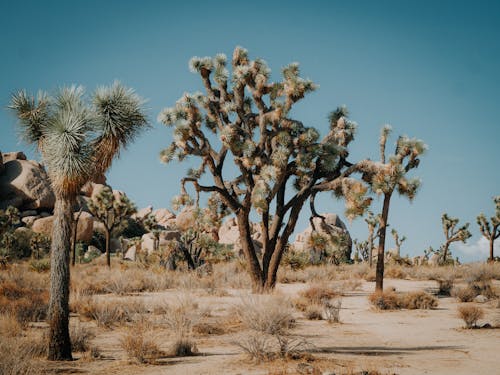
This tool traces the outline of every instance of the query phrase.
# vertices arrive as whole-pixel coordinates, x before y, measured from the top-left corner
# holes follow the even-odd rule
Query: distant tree
[[[69,321],[69,309],[70,255],[73,214],[76,199],[85,183],[97,176],[103,175],[110,166],[114,157],[118,154],[120,149],[130,143],[138,132],[145,127],[147,121],[143,108],[143,101],[133,91],[116,82],[112,87],[104,87],[97,89],[90,99],[90,103],[85,101],[83,88],[74,86],[59,90],[53,98],[41,91],[36,98],[22,90],[13,96],[10,107],[17,115],[23,136],[27,142],[35,144],[40,152],[47,168],[56,199],[54,213],[55,217],[52,236],[50,296],[49,305],[49,341],[48,360],[71,360],[72,356],[68,325]]]
[[[159,121],[174,128],[174,142],[160,154],[162,159],[166,163],[176,158],[180,161],[191,155],[201,159],[200,167],[190,170],[187,177],[182,180],[183,196],[186,183],[191,183],[197,192],[215,192],[227,208],[236,215],[242,248],[255,291],[271,290],[275,285],[279,265],[304,203],[318,192],[327,190],[346,197],[348,217],[362,214],[371,201],[363,195],[368,190],[363,184],[349,177],[355,170],[347,160],[348,154],[347,147],[354,137],[355,124],[347,119],[346,108],[340,108],[330,114],[330,129],[322,140],[316,129],[290,117],[292,106],[317,87],[313,82],[300,77],[298,63],[293,63],[283,68],[283,79],[278,82],[270,82],[270,70],[263,59],[250,60],[245,49],[237,47],[232,54],[232,78],[226,66],[226,55],[220,54],[215,57],[191,58],[190,69],[201,76],[205,93],[184,94],[173,108],[166,108],[159,115]],[[253,209],[259,214],[262,231],[263,253],[262,262],[258,257],[251,237],[250,214]],[[200,178],[207,171],[211,174],[213,183],[205,185]],[[296,192],[288,193],[292,181]]]
[[[379,235],[378,229],[380,222],[380,215],[375,216],[372,211],[368,211],[366,216],[364,220],[367,223],[368,229],[367,247],[369,264],[370,268],[372,267],[373,257],[374,242]]]
[[[494,261],[494,241],[500,237],[500,195],[493,198],[495,205],[495,216],[492,216],[489,221],[482,212],[477,218],[477,222],[480,228],[482,234],[489,242],[489,261],[492,262]]]
[[[144,220],[142,223],[147,231],[151,233],[152,234],[154,239],[153,248],[154,252],[159,250],[159,243],[160,239],[161,229],[154,214],[149,214]]]
[[[440,247],[438,253],[440,256],[440,264],[446,264],[448,260],[449,252],[449,248],[452,243],[460,241],[466,244],[466,240],[472,236],[468,229],[469,223],[464,224],[462,227],[458,228],[456,227],[460,219],[450,217],[445,213],[441,217],[442,222],[443,232],[445,236],[445,241]]]
[[[108,186],[105,186],[88,201],[88,207],[90,212],[97,220],[103,224],[105,231],[105,246],[107,265],[109,267],[111,266],[110,255],[110,242],[112,234],[126,223],[126,219],[137,211],[135,205],[130,201],[126,195],[115,196],[112,189]]]
[[[386,158],[386,148],[387,138],[391,130],[390,126],[387,125],[382,128],[379,142],[380,150],[380,161],[376,162],[369,160],[361,162],[359,168],[362,174],[362,179],[368,183],[373,191],[378,195],[383,195],[383,204],[382,211],[380,215],[378,235],[379,239],[378,244],[376,276],[376,291],[383,291],[384,264],[385,244],[388,221],[390,202],[392,196],[395,191],[411,200],[415,197],[417,191],[420,184],[420,180],[413,178],[407,178],[407,174],[413,169],[418,167],[420,161],[419,157],[425,151],[426,147],[424,143],[420,140],[404,136],[400,136],[397,141],[394,154]]]
[[[402,243],[406,240],[406,236],[399,237],[399,234],[396,229],[393,228],[391,231],[395,244],[396,248],[395,248],[397,256],[399,256],[401,255],[400,250],[401,252],[401,247]]]
[[[15,252],[16,242],[16,238],[13,233],[16,227],[20,222],[20,214],[17,208],[12,206],[8,206],[5,210],[0,209],[0,256],[2,264],[7,263],[11,259],[11,255]]]

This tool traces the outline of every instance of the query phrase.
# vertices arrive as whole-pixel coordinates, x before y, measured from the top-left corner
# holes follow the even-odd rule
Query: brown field
[[[0,320],[0,374],[70,373],[93,374],[432,374],[493,374],[498,372],[500,339],[500,304],[498,298],[500,287],[500,268],[498,264],[479,267],[470,265],[453,268],[411,267],[390,266],[386,273],[400,278],[387,278],[383,303],[389,310],[379,310],[381,296],[371,296],[375,283],[369,280],[371,271],[364,265],[310,267],[301,271],[281,270],[280,283],[272,295],[251,295],[248,278],[239,263],[216,265],[210,275],[167,271],[114,261],[111,271],[101,264],[77,265],[72,274],[71,316],[71,332],[75,353],[73,362],[51,363],[44,359],[44,332],[46,327],[42,313],[48,274],[37,274],[23,264],[0,271],[0,297],[2,301]],[[477,274],[481,274],[481,285],[490,295],[486,302],[459,302],[458,296],[431,296],[438,292],[438,281],[446,277],[454,279],[455,291],[478,284]],[[466,329],[458,310],[470,318],[478,317],[473,329]],[[335,323],[335,312],[340,321]]]

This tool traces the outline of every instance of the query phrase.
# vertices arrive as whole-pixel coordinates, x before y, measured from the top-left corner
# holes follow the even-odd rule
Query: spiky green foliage
[[[447,264],[450,254],[449,248],[452,243],[460,241],[466,243],[467,239],[471,237],[472,235],[468,229],[470,223],[467,223],[462,226],[457,228],[460,219],[451,217],[445,212],[441,217],[443,232],[445,236],[445,241],[440,247],[438,254],[440,255],[439,264]]]
[[[489,257],[489,261],[494,261],[494,241],[500,237],[500,195],[493,198],[495,206],[495,215],[488,220],[482,212],[477,218],[477,223],[483,236],[489,241],[490,251]]]
[[[248,231],[250,211],[255,210],[260,214],[262,227],[265,234],[263,263],[259,264],[253,244],[248,241],[242,244],[256,285],[275,286],[275,269],[279,264],[289,236],[293,231],[300,211],[305,201],[318,191],[329,190],[348,197],[348,214],[353,216],[362,212],[370,202],[365,196],[366,188],[359,182],[348,179],[347,145],[353,140],[356,126],[348,118],[346,108],[340,108],[330,114],[330,128],[325,136],[321,137],[318,131],[289,116],[292,106],[318,87],[312,81],[301,77],[298,63],[292,63],[282,69],[282,78],[277,82],[270,82],[270,70],[265,61],[261,59],[250,60],[247,49],[236,47],[232,56],[230,69],[225,55],[220,54],[213,57],[195,57],[189,62],[190,70],[200,75],[205,93],[184,94],[173,107],[164,109],[158,116],[158,120],[167,126],[173,127],[173,143],[161,152],[161,160],[168,163],[176,159],[181,161],[190,156],[200,157],[199,168],[193,169],[183,183],[191,182],[197,191],[215,192],[227,208],[238,215],[240,231]],[[213,185],[201,185],[199,181],[201,175],[208,171],[213,178]],[[232,163],[236,168],[237,174],[229,179],[223,173]],[[284,194],[290,180],[298,191],[290,195]],[[241,238],[248,238],[242,232]]]
[[[146,118],[142,106],[144,102],[131,91],[117,82],[111,87],[98,89],[90,99],[85,98],[83,88],[75,86],[59,89],[53,97],[41,92],[36,97],[23,91],[13,95],[10,106],[18,118],[22,136],[28,142],[36,145],[47,167],[52,186],[56,196],[55,217],[52,239],[51,258],[51,275],[49,321],[50,329],[48,359],[53,360],[72,360],[69,334],[69,255],[71,243],[72,210],[76,202],[76,198],[83,185],[93,178],[104,174],[121,147],[125,146],[146,125]]]

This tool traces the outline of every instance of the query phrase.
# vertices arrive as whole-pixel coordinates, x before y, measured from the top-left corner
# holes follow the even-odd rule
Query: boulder
[[[93,233],[93,217],[89,214],[83,211],[78,222],[77,231],[77,241],[83,242],[87,243],[91,241]],[[32,230],[37,233],[41,233],[51,237],[54,219],[54,216],[48,216],[50,217],[40,218],[35,220],[32,225]],[[75,219],[77,215],[75,212]]]
[[[134,261],[136,260],[136,246],[134,245],[135,246],[131,246],[127,251],[124,257],[125,260],[129,260]]]
[[[155,217],[158,224],[166,229],[171,228],[173,228],[175,225],[176,218],[175,214],[170,211],[169,210],[164,208],[159,208],[161,209],[154,210],[152,213]]]
[[[35,210],[29,210],[25,211],[22,211],[20,215],[22,219],[23,218],[29,216],[35,216],[37,215],[37,211]]]
[[[189,228],[193,228],[196,222],[197,218],[195,214],[196,207],[192,206],[186,206],[188,207],[184,207],[182,211],[178,214],[175,220],[176,226],[179,230],[184,231],[188,230]]]
[[[46,208],[52,210],[55,202],[55,197],[51,188],[49,177],[41,164],[35,161],[18,159],[9,161],[3,164],[4,170],[0,177],[0,208],[5,208],[10,205],[14,206],[21,210],[29,210]]]
[[[152,212],[153,211],[153,207],[151,205],[138,210],[135,214],[131,215],[131,217],[132,219],[142,221],[146,219]]]
[[[485,296],[483,295],[479,295],[474,298],[474,302],[481,303],[486,303],[488,300],[489,299]]]
[[[3,161],[4,163],[15,160],[27,160],[26,156],[23,152],[19,151],[15,152],[2,153]]]
[[[224,222],[219,229],[219,243],[224,244],[233,245],[233,249],[235,253],[241,254],[242,248],[240,241],[239,228],[235,217],[231,217]],[[251,223],[252,233],[252,238],[257,254],[261,254],[262,245],[261,238],[262,236],[260,224],[256,223]]]
[[[27,227],[31,227],[33,225],[34,221],[40,218],[40,216],[36,215],[34,216],[28,216],[21,218],[21,220]]]
[[[313,218],[313,223],[317,232],[327,236],[340,236],[338,235],[346,236],[346,243],[340,250],[343,259],[351,259],[352,244],[352,240],[347,228],[338,215],[329,213],[331,214],[320,214],[325,218],[324,221],[319,217]],[[310,224],[305,230],[297,235],[294,243],[293,244],[295,250],[300,251],[310,251],[310,247],[309,242],[313,229]]]
[[[162,230],[159,234],[159,248],[163,248],[167,246],[168,242],[174,240],[179,240],[181,236],[181,232],[176,230]],[[154,241],[155,241],[153,233],[147,233],[142,236],[141,241],[141,250],[146,251],[150,255],[154,250]]]
[[[92,259],[102,255],[102,252],[96,247],[92,245],[89,245],[87,250],[84,255],[84,259]]]

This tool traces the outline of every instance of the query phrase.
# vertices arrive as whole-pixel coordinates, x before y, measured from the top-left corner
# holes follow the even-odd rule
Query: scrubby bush
[[[75,352],[85,352],[90,350],[90,342],[95,336],[92,331],[91,331],[80,324],[76,324],[78,325],[70,326],[70,335],[72,346],[72,350]]]
[[[462,319],[463,319],[466,325],[466,328],[472,328],[477,326],[477,323],[479,319],[483,318],[484,314],[484,310],[476,306],[461,306],[459,307],[458,308],[458,316]]]
[[[311,303],[321,304],[323,301],[338,297],[342,294],[339,291],[327,286],[323,284],[317,284],[311,286],[307,289],[301,292],[300,295],[307,299]]]
[[[422,291],[403,293],[399,294],[393,291],[385,291],[383,292],[376,292],[370,295],[369,298],[370,303],[375,307],[380,310],[412,309],[432,309],[437,307],[438,303],[437,299],[433,296]]]
[[[340,321],[340,312],[342,303],[341,299],[337,299],[333,301],[327,300],[329,301],[324,302],[324,309],[326,320],[330,323],[339,323]]]
[[[50,269],[50,259],[35,259],[30,262],[30,269],[34,271],[40,273],[48,272]]]
[[[155,338],[154,332],[151,329],[146,323],[140,323],[128,329],[127,331],[120,340],[120,344],[127,354],[129,358],[140,363],[154,363],[163,353],[160,349]]]
[[[472,288],[468,286],[464,287],[453,287],[450,293],[451,296],[456,298],[461,302],[472,302],[476,296],[476,291]]]

